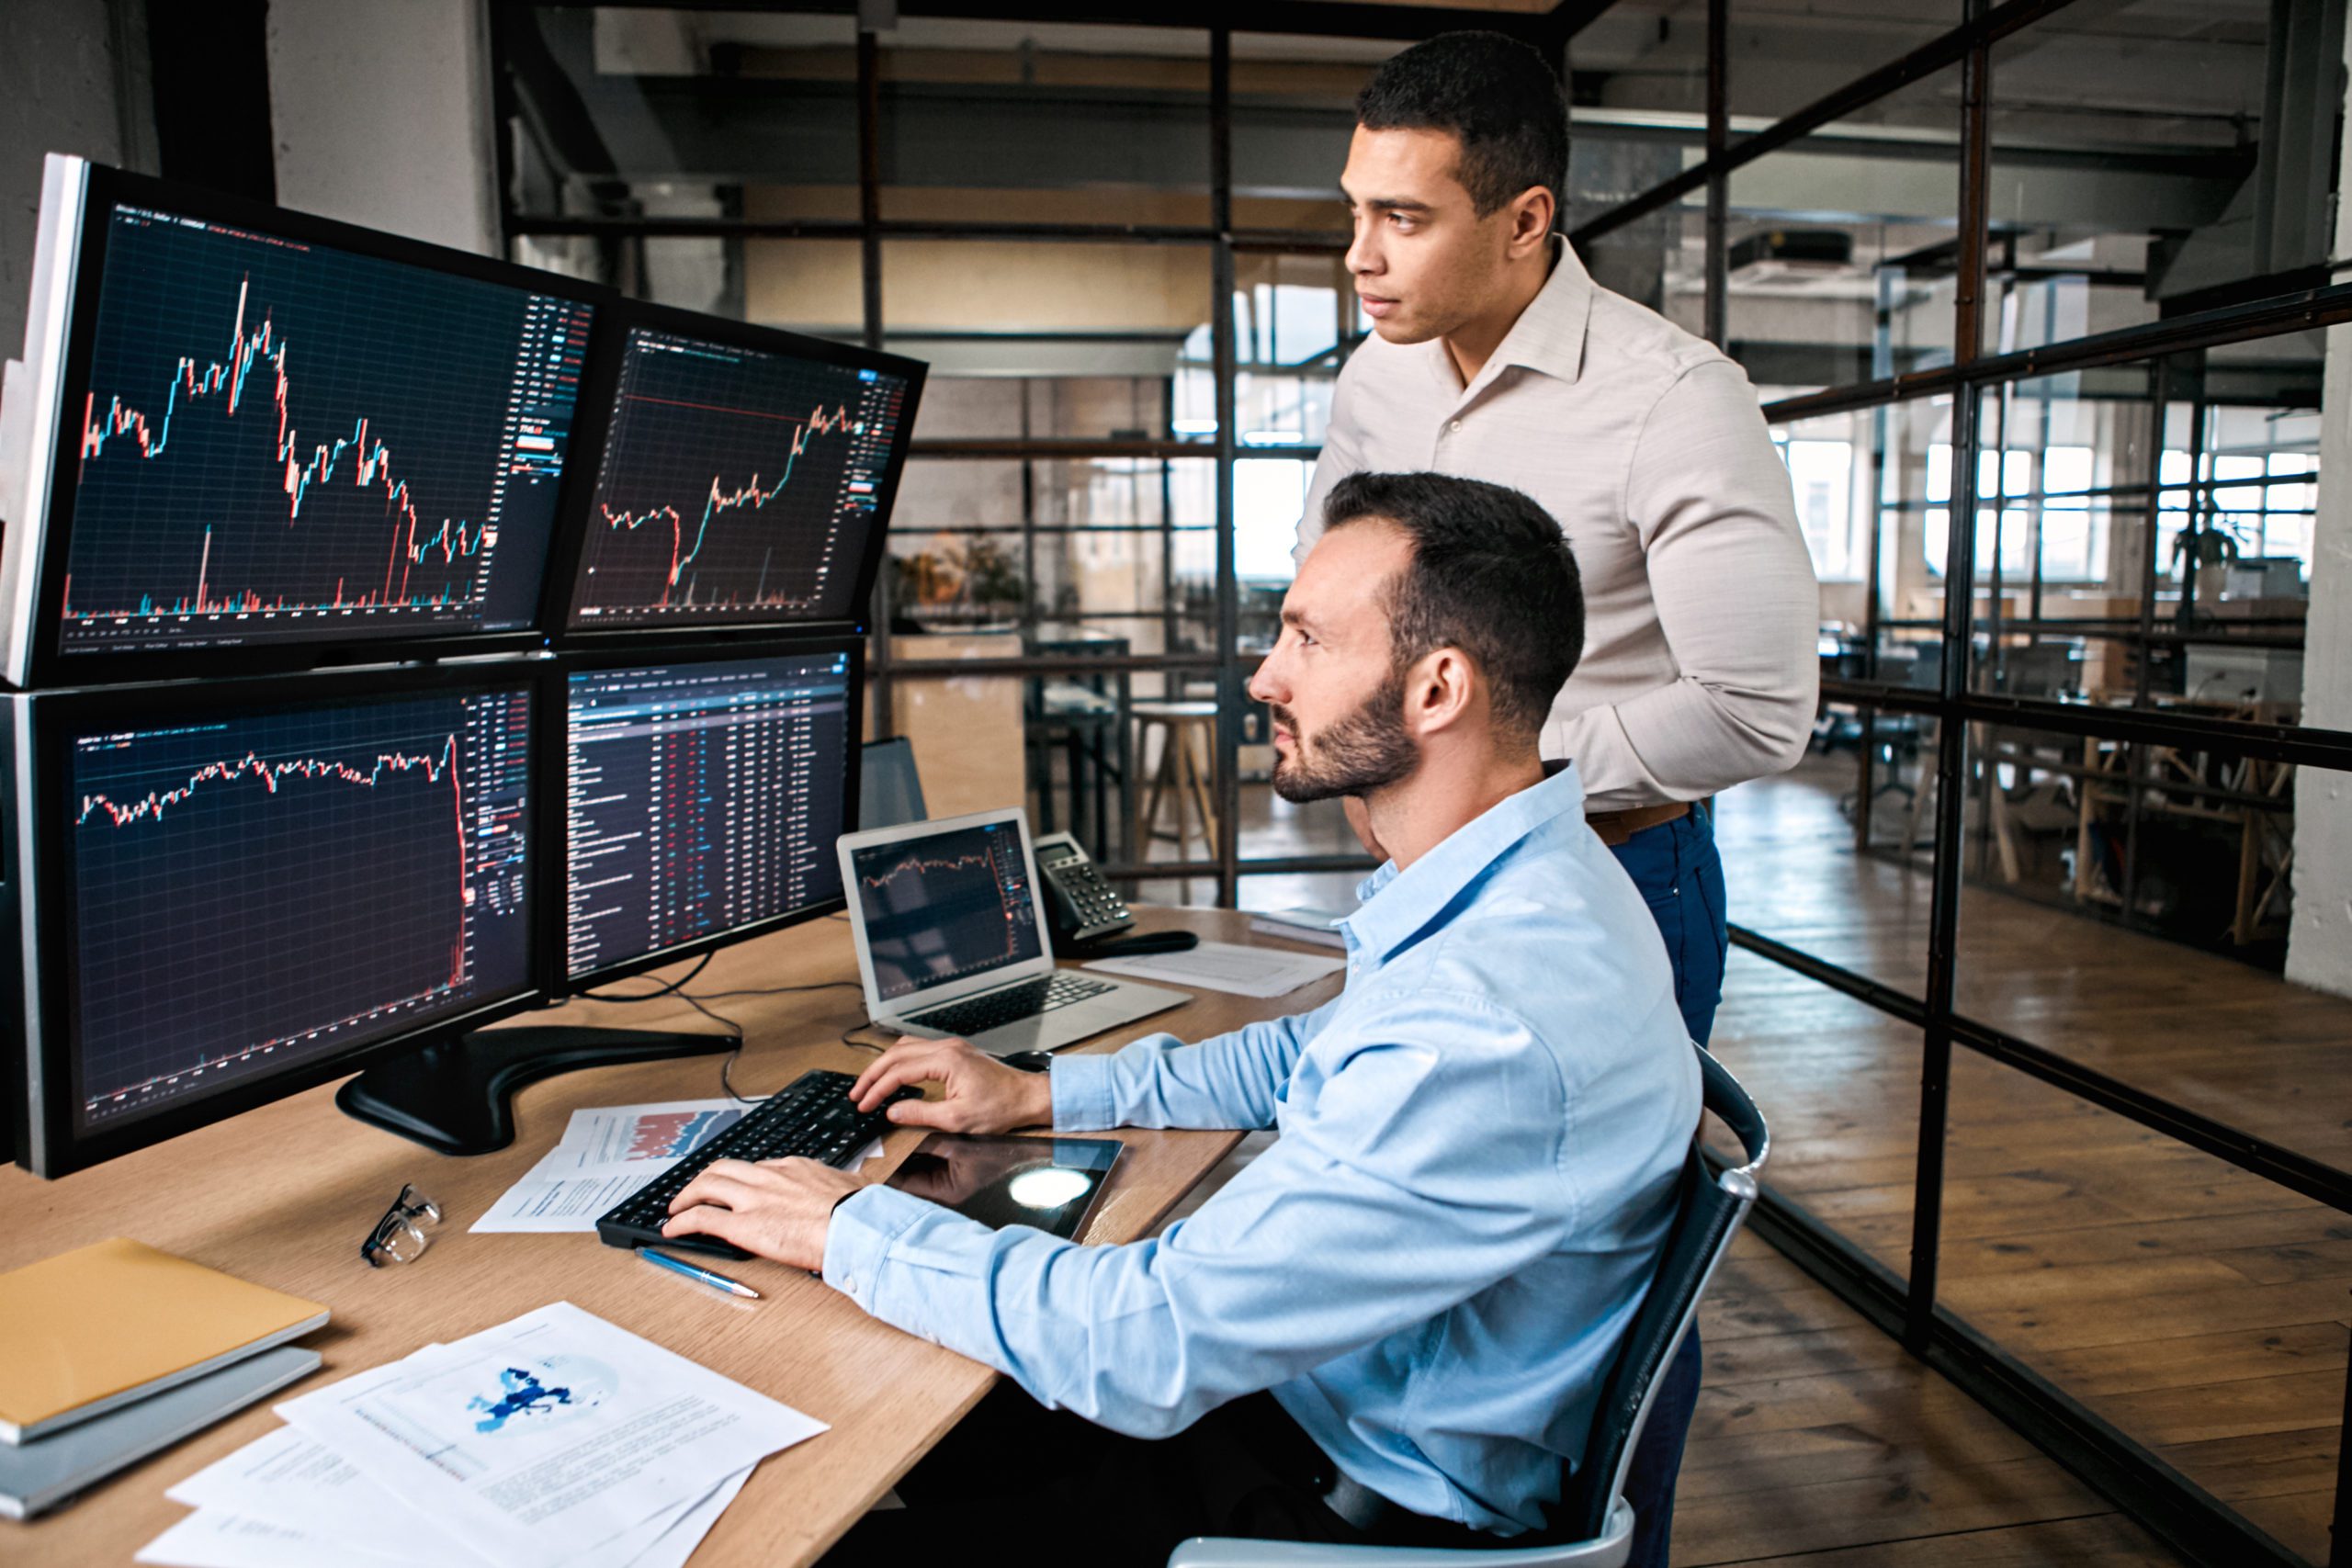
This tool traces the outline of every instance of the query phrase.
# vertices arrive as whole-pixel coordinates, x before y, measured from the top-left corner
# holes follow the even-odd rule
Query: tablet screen
[[[1115,1140],[1003,1136],[971,1136],[932,1133],[888,1179],[890,1186],[950,1208],[993,1228],[1023,1224],[1073,1240],[1091,1212],[1123,1145]]]

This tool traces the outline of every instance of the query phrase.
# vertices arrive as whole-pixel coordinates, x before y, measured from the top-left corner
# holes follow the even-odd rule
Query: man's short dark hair
[[[1388,60],[1356,99],[1357,121],[1367,130],[1433,130],[1454,133],[1464,145],[1457,177],[1470,194],[1478,215],[1487,216],[1531,187],[1541,185],[1553,193],[1555,215],[1564,211],[1564,187],[1568,160],[1567,114],[1560,83],[1533,47],[1492,30],[1444,33],[1408,48]]]
[[[1487,676],[1497,727],[1518,737],[1534,739],[1581,655],[1584,634],[1584,606],[1577,567],[1559,525],[1540,504],[1520,491],[1497,484],[1430,472],[1397,473],[1358,472],[1340,480],[1326,499],[1322,518],[1327,530],[1366,519],[1388,522],[1410,538],[1413,555],[1389,590],[1390,637],[1395,667],[1399,672],[1433,649],[1453,646],[1464,651]]]

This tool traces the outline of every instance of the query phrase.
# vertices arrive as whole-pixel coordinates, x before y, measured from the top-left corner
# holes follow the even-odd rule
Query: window
[[[1775,441],[1790,471],[1797,515],[1817,577],[1824,581],[1857,581],[1860,565],[1855,539],[1853,496],[1854,479],[1854,450],[1852,442],[1840,440],[1781,438]]]

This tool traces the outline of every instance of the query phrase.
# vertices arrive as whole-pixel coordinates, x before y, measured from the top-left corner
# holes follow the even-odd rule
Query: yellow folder
[[[235,1361],[324,1325],[330,1313],[318,1303],[243,1281],[130,1240],[117,1237],[0,1275],[0,1440],[17,1444],[96,1416]]]

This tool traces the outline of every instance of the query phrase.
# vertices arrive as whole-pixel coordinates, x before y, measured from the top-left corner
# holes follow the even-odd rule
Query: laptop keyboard
[[[908,1021],[967,1039],[996,1028],[1046,1013],[1114,989],[1114,984],[1065,972],[907,1016]]]

